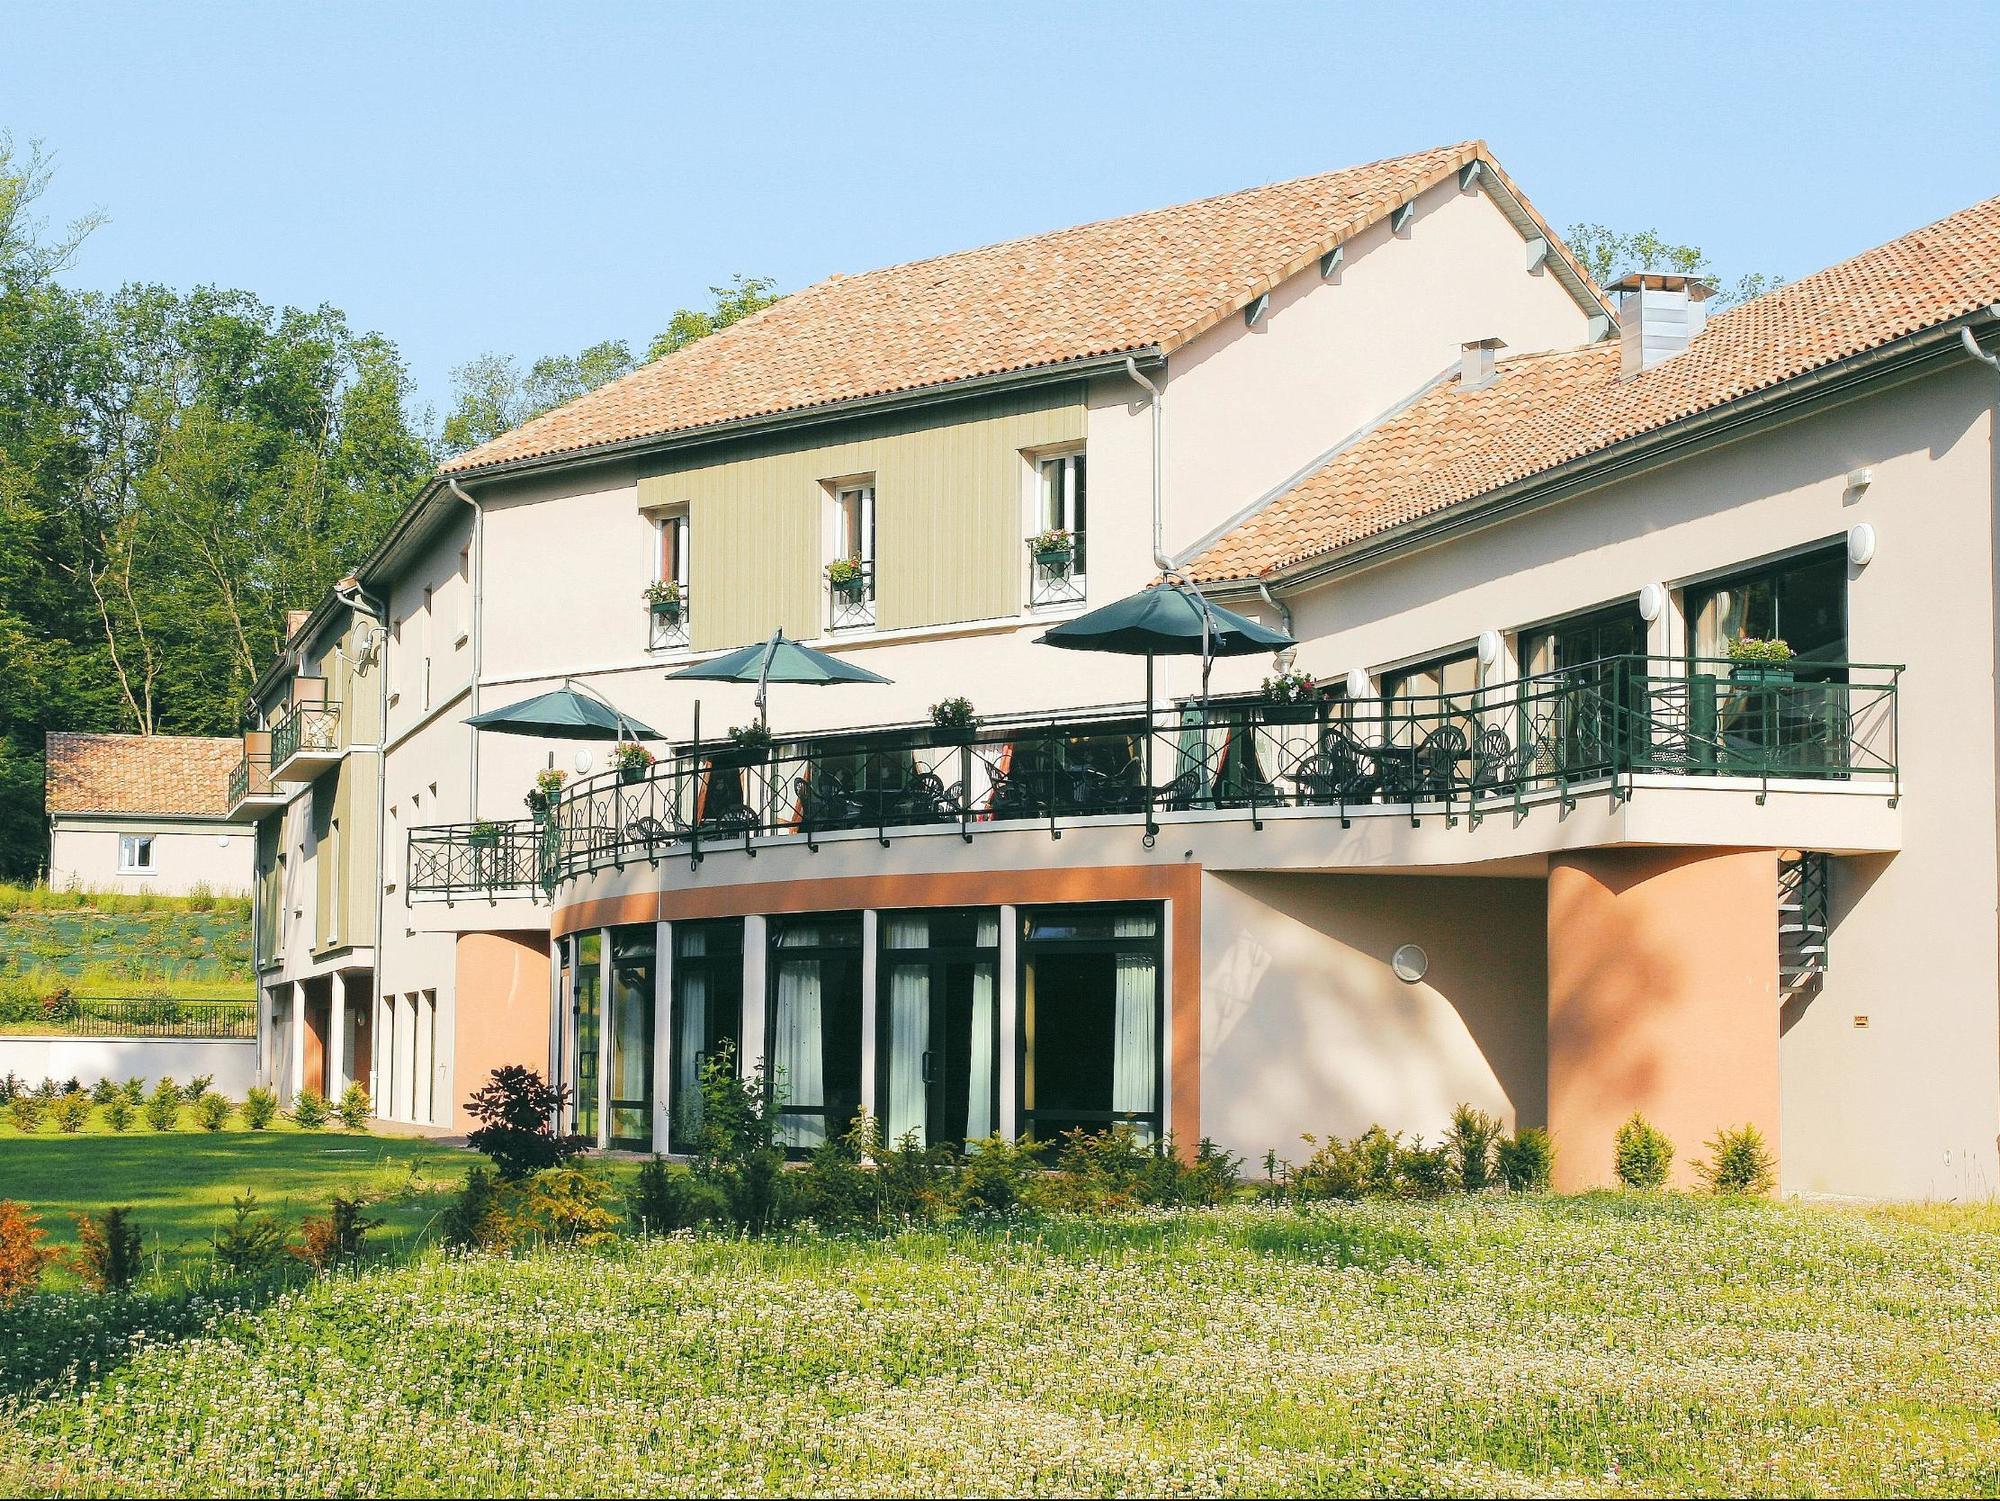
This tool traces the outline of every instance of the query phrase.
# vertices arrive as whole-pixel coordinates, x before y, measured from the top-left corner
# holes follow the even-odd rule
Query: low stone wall
[[[137,1075],[151,1084],[164,1075],[184,1084],[195,1075],[213,1075],[213,1088],[238,1100],[256,1083],[258,1046],[255,1040],[151,1038],[92,1038],[57,1036],[0,1036],[0,1077],[11,1072],[32,1086],[46,1078],[77,1079],[87,1088],[103,1077],[120,1082]]]

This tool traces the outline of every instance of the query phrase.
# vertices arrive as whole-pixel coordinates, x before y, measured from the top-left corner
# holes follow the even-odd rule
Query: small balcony
[[[668,651],[687,650],[691,646],[690,623],[690,592],[687,584],[678,584],[673,598],[652,600],[647,606],[649,623],[648,646],[649,651]]]
[[[241,812],[254,811],[282,806],[286,798],[286,790],[271,776],[271,759],[268,754],[256,755],[246,754],[231,771],[227,786],[227,812],[232,817]]]
[[[270,778],[283,782],[309,782],[337,764],[342,754],[340,704],[327,702],[309,703],[296,703],[271,730]]]
[[[830,576],[827,581],[829,631],[836,632],[873,628],[877,624],[874,567],[872,560],[855,560],[850,564],[851,570],[837,580]]]
[[[1150,834],[1177,823],[1242,823],[1255,830],[1325,817],[1338,830],[1381,819],[1467,831],[1554,820],[1593,795],[1618,808],[1667,787],[1762,807],[1774,790],[1864,793],[1893,807],[1899,796],[1896,667],[1827,662],[1780,673],[1684,659],[1618,657],[1459,693],[1353,702],[1331,696],[1290,704],[1259,699],[990,719],[963,733],[916,725],[829,735],[754,752],[730,744],[687,746],[641,773],[607,773],[570,785],[554,812],[555,831],[537,846],[549,885],[610,867],[732,848],[754,853],[759,841],[790,839],[812,848],[823,837],[954,832],[969,842],[1004,829],[1129,824]]]
[[[1071,534],[1068,546],[1051,546],[1032,538],[1028,544],[1030,563],[1029,604],[1032,609],[1052,609],[1084,604],[1085,600],[1082,533]]]
[[[406,891],[412,901],[452,901],[546,896],[552,885],[555,849],[553,824],[537,818],[502,822],[488,821],[413,829],[409,837]]]

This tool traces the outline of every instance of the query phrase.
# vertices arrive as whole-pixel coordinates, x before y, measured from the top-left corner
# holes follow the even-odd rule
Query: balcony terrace
[[[1893,808],[1899,794],[1896,667],[1835,663],[1732,674],[1725,663],[1621,656],[1462,693],[1354,702],[1328,697],[1297,705],[1250,700],[1111,710],[990,720],[967,733],[908,726],[825,735],[753,753],[731,744],[686,746],[638,774],[606,773],[571,786],[551,814],[551,827],[506,835],[515,854],[474,859],[464,826],[412,834],[411,895],[491,890],[497,872],[550,889],[607,868],[791,844],[816,852],[825,842],[955,833],[966,845],[1002,832],[1136,826],[1149,849],[1163,829],[1181,825],[1353,830],[1351,841],[1398,827],[1473,831],[1487,823],[1517,830],[1547,809],[1552,829],[1589,797],[1616,811],[1657,787],[1760,808],[1777,793],[1858,793]],[[1327,864],[1325,834],[1313,838],[1314,860]]]
[[[246,753],[230,773],[226,790],[227,812],[232,817],[247,810],[253,811],[282,806],[286,799],[285,789],[276,782],[271,774],[271,758],[268,754],[256,755]]]
[[[293,782],[311,781],[338,763],[342,753],[340,704],[329,702],[304,702],[293,705],[271,729],[270,775],[275,780]]]

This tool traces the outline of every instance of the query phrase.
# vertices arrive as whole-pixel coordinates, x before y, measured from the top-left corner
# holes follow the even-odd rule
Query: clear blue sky
[[[1305,3],[728,6],[589,3],[112,4],[12,2],[0,19],[0,127],[60,154],[50,212],[109,211],[72,279],[107,288],[129,279],[242,286],[275,303],[332,303],[400,345],[428,402],[445,406],[452,367],[489,348],[528,358],[618,335],[641,346],[673,310],[737,271],[774,275],[783,286],[1481,135],[1557,227],[1587,219],[1699,243],[1726,276],[1757,269],[1795,277],[2000,190],[2000,4],[1897,4],[1324,6]]]

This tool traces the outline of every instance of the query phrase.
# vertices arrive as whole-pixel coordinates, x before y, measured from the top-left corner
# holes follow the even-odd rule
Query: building
[[[227,738],[49,732],[46,739],[45,801],[51,828],[48,879],[51,885],[101,891],[184,896],[201,889],[216,895],[242,896],[250,890],[252,825],[231,818],[228,779],[240,748]]]
[[[260,1074],[286,1101],[308,1085],[334,1099],[353,1081],[370,1088],[374,1080],[376,939],[380,913],[382,741],[385,635],[379,616],[350,579],[316,608],[289,615],[285,644],[252,688],[248,721],[231,782],[231,813],[255,820],[253,954],[260,994]]]
[[[1787,1191],[1912,1196],[1990,1195],[2000,1172],[2000,825],[1993,421],[2000,385],[2000,199],[1710,318],[1706,286],[1656,274],[1599,289],[1479,142],[823,283],[451,461],[356,576],[386,634],[375,1072],[385,1116],[449,1127],[495,1061],[535,1062],[576,1089],[572,1126],[613,1147],[680,1149],[696,1068],[725,1044],[784,1075],[787,1140],[803,1150],[861,1110],[934,1142],[1127,1123],[1259,1159],[1376,1122],[1435,1138],[1459,1100],[1555,1133],[1563,1186],[1605,1181],[1615,1124],[1641,1109],[1678,1141],[1683,1172],[1717,1128],[1754,1121],[1777,1143]],[[1052,652],[1043,630],[1171,574],[1296,638],[1286,658],[1218,661],[1206,700],[1197,662],[1162,657],[1149,713],[1136,660]],[[721,733],[752,718],[750,687],[668,680],[667,671],[783,630],[872,669],[892,686],[772,690],[773,750],[741,749]],[[621,774],[597,745],[473,734],[466,718],[573,681],[665,734],[651,769]],[[962,693],[980,715],[969,736],[931,727],[928,706]],[[540,770],[570,777],[546,818],[521,806]],[[1280,667],[1313,678],[1297,703],[1265,691]],[[1782,663],[1736,643],[1780,638],[1796,650]]]

